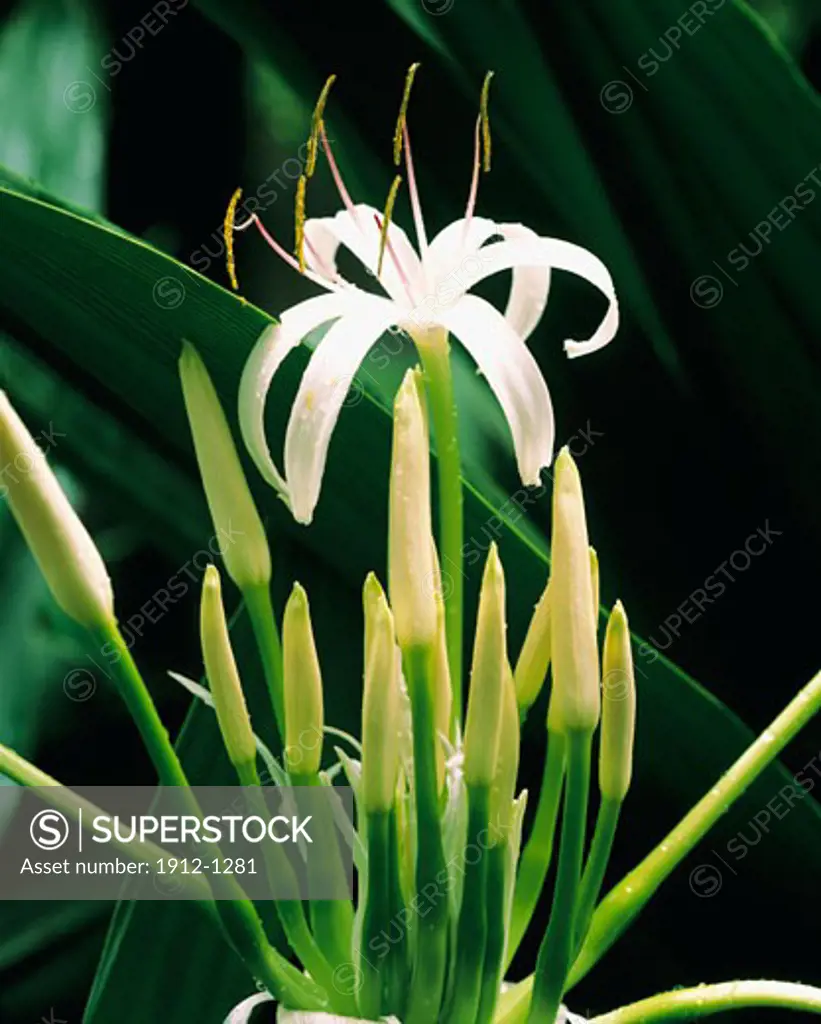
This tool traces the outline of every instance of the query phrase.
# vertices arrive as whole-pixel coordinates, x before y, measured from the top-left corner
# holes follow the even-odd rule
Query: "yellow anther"
[[[295,205],[295,255],[298,259],[300,272],[304,272],[305,266],[304,246],[305,242],[305,202],[307,178],[304,173],[298,180]]]
[[[406,77],[403,95],[394,133],[393,148],[394,165],[399,166],[401,159],[404,129],[412,86],[416,72],[420,66],[419,61],[410,66]]]
[[[328,78],[320,94],[312,115],[311,130],[307,145],[305,169],[305,177],[310,178],[315,171],[318,149],[319,136],[323,126],[323,114],[330,90],[336,79],[336,75],[332,74]]]
[[[490,83],[494,75],[494,71],[489,71],[486,75],[483,83],[480,100],[480,115],[482,130],[483,154],[483,168],[484,172],[489,172],[491,165],[491,136],[488,109],[489,91]]]
[[[225,215],[223,228],[225,244],[227,270],[233,291],[238,291],[238,281],[236,273],[233,239],[236,210],[243,191],[237,187],[230,200]]]
[[[399,188],[403,178],[397,174],[392,184],[386,202],[382,219],[380,241],[377,268],[377,277],[381,276],[382,265],[388,239],[388,232],[395,203]]]

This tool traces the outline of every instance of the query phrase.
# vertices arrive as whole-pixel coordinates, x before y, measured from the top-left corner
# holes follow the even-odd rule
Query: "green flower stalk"
[[[583,860],[589,785],[591,742],[600,717],[599,669],[590,550],[580,476],[568,450],[564,448],[557,459],[554,477],[552,551],[552,640],[553,688],[548,715],[548,731],[564,735],[567,761],[564,807],[556,884],[548,926],[538,957],[529,1021],[553,1021],[558,1011],[575,951],[576,906]]]
[[[445,1018],[451,1024],[473,1024],[479,1007],[489,925],[484,895],[488,884],[488,837],[498,825],[491,820],[491,789],[501,774],[498,759],[505,691],[510,681],[510,670],[507,658],[504,576],[496,545],[492,544],[486,561],[480,594],[471,676],[464,746],[464,777],[468,799],[468,826],[464,857],[464,885],[457,932],[456,954],[449,1010]]]
[[[358,1002],[360,1012],[370,1019],[401,1010],[402,993],[407,983],[407,943],[402,939],[387,945],[383,938],[390,928],[393,915],[398,909],[396,895],[400,889],[399,870],[395,849],[397,788],[400,768],[397,736],[401,728],[401,701],[398,676],[399,666],[392,615],[381,587],[371,573],[366,583],[363,597],[366,625],[365,670],[362,723],[362,808],[365,818],[363,828],[368,855],[368,877],[364,905],[359,966],[361,981]]]
[[[602,718],[600,740],[598,777],[601,802],[579,893],[576,925],[577,945],[583,941],[601,888],[616,832],[621,806],[629,789],[632,773],[636,702],[635,685],[629,628],[622,602],[617,602],[608,621],[604,644],[602,694]]]
[[[508,666],[503,691],[499,740],[495,773],[490,793],[490,814],[487,856],[486,896],[487,932],[484,962],[482,968],[479,1006],[476,1019],[480,1021],[492,1021],[504,972],[510,910],[508,896],[515,865],[517,841],[514,836],[516,812],[515,796],[520,753],[519,711],[513,677]]]
[[[282,688],[282,655],[270,597],[270,585],[272,570],[270,549],[263,525],[250,491],[225,414],[210,376],[196,349],[185,340],[178,364],[185,405],[203,486],[220,549],[228,574],[242,592],[251,618],[280,735],[284,737],[284,714]]]
[[[112,587],[106,568],[96,546],[69,501],[41,450],[11,404],[5,392],[0,390],[0,464],[14,469],[4,475],[4,487],[11,511],[56,601],[67,615],[86,628],[109,627],[115,620]]]
[[[435,595],[439,584],[431,522],[429,445],[419,372],[411,369],[405,376],[395,399],[389,509],[389,587],[398,643],[401,649],[412,715],[414,790],[416,806],[416,891],[437,893],[435,903],[416,928],[412,978],[404,1024],[426,1024],[438,1014],[445,983],[448,929],[448,875],[444,855],[437,769],[436,662],[437,658],[437,612]]]

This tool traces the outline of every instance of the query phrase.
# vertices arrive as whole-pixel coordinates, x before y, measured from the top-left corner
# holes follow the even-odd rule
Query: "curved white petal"
[[[279,1008],[277,1012],[277,1024],[367,1024],[367,1020],[321,1012],[290,1010]],[[401,1024],[395,1016],[379,1018],[385,1024]]]
[[[435,291],[450,282],[460,287],[462,280],[472,280],[477,270],[475,263],[476,251],[494,235],[500,233],[500,227],[487,218],[472,217],[468,223],[465,218],[457,219],[441,230],[431,241],[424,259],[424,267],[428,287]]]
[[[248,1024],[254,1009],[261,1004],[274,1001],[273,997],[267,992],[259,992],[245,999],[235,1007],[233,1009],[225,1020],[223,1024]]]
[[[324,276],[336,275],[336,254],[340,244],[345,245],[372,274],[376,274],[381,236],[377,221],[382,219],[382,212],[366,204],[356,204],[354,216],[346,208],[331,218],[310,218],[305,225],[305,236],[310,243],[305,250],[306,264]],[[400,264],[411,290],[410,297],[390,252],[386,249],[379,281],[393,300],[407,307],[414,302],[421,283],[421,264],[414,248],[404,231],[392,221],[387,229],[391,250]],[[315,259],[310,247],[312,246],[321,259]]]
[[[537,325],[543,314],[547,304],[551,279],[551,271],[549,267],[531,267],[518,265],[513,267],[511,288],[505,312],[505,318],[516,333],[524,340],[528,338]],[[531,241],[538,240],[539,236],[531,229],[521,224],[499,224],[496,229],[508,241]]]
[[[518,467],[523,483],[529,486],[538,486],[540,470],[551,463],[555,432],[553,410],[547,387],[537,363],[524,343],[497,309],[480,297],[467,295],[442,317],[443,324],[456,335],[473,358],[494,392],[506,416],[513,438]]]
[[[360,298],[354,315],[344,317],[331,327],[312,356],[304,374],[291,412],[285,439],[285,473],[290,492],[291,510],[297,521],[306,524],[310,523],[318,499],[331,434],[355,374],[364,357],[383,332],[397,321],[396,306],[388,300],[369,295],[364,301]]]
[[[264,415],[266,398],[274,375],[288,354],[314,329],[324,323],[341,315],[351,302],[350,296],[338,293],[332,293],[311,298],[294,306],[284,313],[279,324],[272,324],[262,332],[244,367],[239,389],[239,424],[244,442],[262,476],[290,507],[290,489],[286,478],[280,473],[272,459],[265,434]]]
[[[503,270],[517,268],[547,268],[568,271],[587,280],[601,291],[609,301],[609,307],[599,327],[587,341],[566,340],[563,345],[569,358],[591,353],[607,345],[616,333],[619,322],[619,308],[612,279],[605,265],[588,250],[567,241],[538,236],[534,239],[497,242],[486,246],[481,251],[480,270],[467,285],[466,290],[486,278]]]

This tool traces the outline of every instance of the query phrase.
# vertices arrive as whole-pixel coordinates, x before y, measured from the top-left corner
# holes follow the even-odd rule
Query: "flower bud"
[[[220,730],[230,760],[236,767],[254,763],[256,758],[256,745],[238,671],[232,649],[222,600],[220,574],[213,564],[206,569],[201,598],[201,644],[204,662]]]
[[[515,686],[518,705],[522,712],[527,711],[537,699],[547,676],[551,653],[551,615],[549,599],[550,589],[549,580],[534,610],[515,668]]]
[[[366,580],[364,598],[367,638],[362,723],[362,772],[363,802],[366,812],[388,812],[394,806],[399,765],[399,748],[397,737],[400,727],[400,694],[397,676],[398,666],[393,618],[384,594],[372,574],[369,579],[373,579],[380,593]]]
[[[492,783],[496,768],[504,687],[509,670],[506,645],[505,586],[503,571],[495,542],[490,548],[484,571],[480,594],[476,628],[464,744],[464,766],[465,780],[469,785],[488,786]]]
[[[390,479],[389,538],[389,588],[398,641],[402,648],[433,644],[436,634],[436,570],[432,552],[429,440],[421,390],[421,375],[418,370],[408,370],[395,399],[392,461]]]
[[[595,626],[598,627],[600,600],[600,575],[598,555],[595,549],[591,546],[589,549],[589,555],[591,578],[591,586],[593,601],[592,605]]]
[[[0,493],[6,492],[12,513],[55,599],[65,613],[81,625],[90,628],[103,627],[114,623],[113,593],[107,570],[97,548],[66,496],[42,452],[9,401],[5,392],[0,390],[0,464],[3,468]]]
[[[189,342],[183,342],[183,350],[179,360],[179,369],[186,408],[203,485],[220,549],[227,572],[240,589],[271,582],[271,559],[267,538],[248,485],[226,417],[209,374],[196,349]]]
[[[599,667],[590,554],[581,482],[577,468],[568,449],[564,447],[556,460],[553,495],[551,598],[553,685],[550,704],[548,727],[555,731],[593,731],[597,725],[600,711]]]
[[[451,718],[453,701],[446,635],[445,608],[441,593],[437,590],[435,596],[437,629],[432,662],[434,721],[436,731],[435,744],[438,787],[441,791],[445,781],[445,742],[451,736]]]
[[[629,626],[624,608],[619,600],[614,607],[608,622],[604,644],[602,689],[603,695],[600,749],[599,784],[602,796],[620,802],[626,795],[631,781],[636,708],[635,683]]]
[[[499,741],[495,772],[490,795],[490,836],[492,845],[497,845],[508,837],[512,826],[515,793],[520,754],[520,733],[519,710],[513,677],[508,666],[503,689]]]
[[[284,754],[288,771],[300,775],[312,775],[320,770],[324,721],[322,679],[313,633],[307,596],[303,588],[297,583],[294,587],[285,608],[283,623],[283,646],[286,743]]]

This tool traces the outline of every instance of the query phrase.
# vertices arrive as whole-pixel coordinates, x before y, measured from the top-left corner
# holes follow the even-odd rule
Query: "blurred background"
[[[326,75],[339,75],[325,116],[337,156],[354,196],[381,207],[392,177],[391,139],[406,67],[422,60],[408,119],[429,228],[461,216],[470,178],[473,122],[484,71],[492,68],[493,170],[481,180],[479,212],[585,245],[611,267],[625,314],[619,338],[603,353],[569,364],[560,352],[563,337],[583,337],[602,314],[597,298],[580,282],[561,280],[531,345],[552,389],[560,440],[585,437],[582,466],[606,605],[621,596],[640,639],[636,663],[652,678],[640,740],[647,759],[616,853],[613,880],[636,861],[728,762],[744,733],[715,704],[658,674],[662,653],[752,728],[760,730],[819,666],[817,582],[821,561],[817,508],[821,447],[819,368],[821,211],[821,14],[810,0],[686,3],[681,0],[398,0],[357,5],[261,0],[107,4],[83,0],[0,2],[0,185],[99,216],[227,288],[220,228],[227,200],[238,185],[259,198],[268,229],[291,245],[295,159]],[[118,338],[92,348],[76,333],[59,341],[23,310],[9,274],[30,243],[20,233],[0,239],[0,379],[46,447],[112,568],[121,618],[132,623],[134,650],[172,731],[182,727],[190,701],[164,677],[168,668],[198,676],[196,586],[148,625],[140,609],[208,544],[209,531],[179,403],[170,400],[167,422],[147,418],[143,391],[154,386],[149,352],[114,383]],[[580,988],[571,1008],[599,1012],[662,987],[750,974],[818,982],[816,888],[821,820],[808,801],[761,841],[713,899],[694,892],[687,875],[737,833],[777,789],[777,777],[663,891],[643,920]],[[0,738],[68,784],[147,781],[150,769],[95,652],[55,608],[4,505],[0,507]],[[196,934],[196,919],[161,920],[119,909],[87,1021],[220,1021],[242,985],[228,965],[218,992],[208,987],[231,956]],[[111,905],[6,903],[0,911],[0,1022],[81,1021],[110,924]],[[307,540],[283,518],[272,495],[260,490],[276,541],[280,600],[291,579],[355,588],[369,567],[366,542],[331,552],[333,496],[325,486],[326,519]],[[518,489],[504,421],[465,359],[458,378],[468,474],[497,505]],[[349,616],[329,592],[316,598],[329,674],[329,721],[356,729],[360,652],[350,650]],[[237,240],[241,294],[272,316],[312,291],[255,238]],[[544,578],[524,568],[509,584],[520,606],[511,620],[511,641],[518,644]],[[813,726],[789,748],[784,761],[796,773],[821,751],[821,728]],[[406,354],[363,382],[384,405],[400,375]],[[333,213],[335,198],[328,174],[318,174],[309,189],[309,213]],[[542,719],[529,721],[525,783],[540,777]],[[346,525],[384,541],[384,508],[377,503]],[[548,499],[528,507],[528,529],[543,542],[548,532]],[[245,352],[210,341],[230,380]],[[716,577],[726,584],[721,596],[700,608],[692,598]],[[752,559],[736,556],[760,530],[768,540]],[[208,730],[190,741],[195,753],[216,756]],[[531,941],[515,965],[524,974],[537,948]],[[468,535],[482,551],[491,538],[480,528]],[[750,1011],[734,1019],[776,1020]],[[61,259],[42,248],[43,266]],[[403,198],[395,219],[408,223]]]

